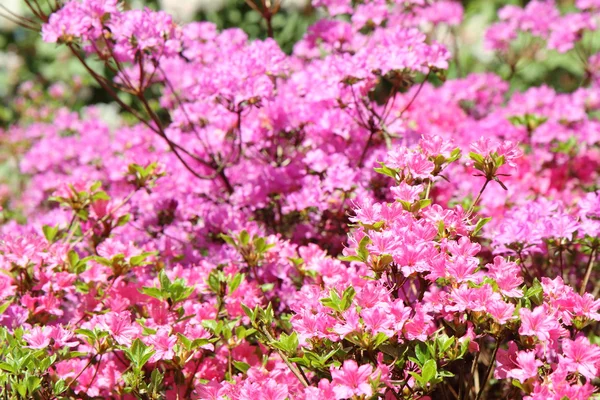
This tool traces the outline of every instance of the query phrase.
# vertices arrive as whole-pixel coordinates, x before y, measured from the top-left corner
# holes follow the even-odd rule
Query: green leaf
[[[254,241],[254,247],[257,253],[264,253],[266,250],[267,245],[265,239],[261,237],[257,237]]]
[[[97,336],[95,332],[91,330],[87,329],[80,328],[80,329],[75,330],[75,333],[82,335],[92,340],[91,344],[92,343],[97,339]]]
[[[103,200],[108,201],[111,199],[106,192],[102,191],[98,191],[92,195],[92,200]]]
[[[345,289],[342,295],[342,298],[339,304],[339,307],[341,311],[345,311],[350,308],[353,299],[356,293],[354,288],[352,287],[354,286],[349,286],[349,287]]]
[[[158,368],[154,368],[151,374],[151,382],[150,386],[152,390],[152,392],[156,395],[152,398],[161,398],[161,396],[157,396],[162,385],[163,379],[164,381],[164,377],[163,375]]]
[[[233,366],[238,370],[243,373],[245,373],[250,369],[250,365],[244,362],[238,361],[233,361]]]
[[[12,300],[10,300],[5,302],[0,305],[0,315],[2,315],[12,303]]]
[[[388,176],[394,179],[398,178],[397,177],[397,172],[394,170],[386,166],[385,165],[384,163],[380,162],[381,167],[379,168],[374,168],[374,171],[380,174]]]
[[[378,347],[389,339],[384,333],[380,332],[381,333],[378,333],[376,337],[375,337],[372,345],[374,349],[377,349]]]
[[[59,230],[58,226],[54,226],[54,227],[46,225],[42,226],[43,233],[48,242],[53,243],[57,235]]]
[[[540,305],[543,301],[543,288],[540,282],[536,277],[531,287],[529,287],[525,293],[525,298],[530,300],[536,304],[536,305]]]
[[[12,365],[10,363],[4,362],[0,362],[0,369],[8,372],[12,374],[16,374],[17,373],[17,369]]]
[[[177,333],[178,338],[186,350],[191,350],[192,345],[192,341],[182,334],[181,333]]]
[[[426,361],[422,368],[421,376],[424,383],[426,383],[430,382],[436,377],[437,373],[437,364],[435,360],[431,359],[427,361]]]
[[[234,247],[236,246],[235,240],[230,236],[226,235],[222,233],[218,236],[228,244]]]
[[[477,236],[477,235],[486,224],[490,221],[491,221],[492,217],[487,217],[485,218],[480,218],[477,223],[472,233],[472,236]]]
[[[256,329],[252,328],[248,328],[248,329],[241,325],[236,328],[235,334],[238,339],[244,339],[256,332]]]
[[[342,261],[353,262],[351,261],[364,262],[362,258],[357,256],[338,256],[338,259]]]
[[[256,316],[253,310],[244,304],[242,302],[241,306],[246,315],[252,320],[250,321],[254,321]]]
[[[364,263],[368,261],[369,252],[367,248],[367,246],[371,243],[371,239],[367,236],[365,236],[360,240],[359,245],[357,252],[358,255]]]
[[[281,350],[282,350],[291,355],[295,355],[296,354],[299,342],[298,339],[297,334],[298,333],[294,332],[290,335],[285,334],[287,333],[282,333],[277,341],[272,342],[272,345]]]
[[[519,380],[515,379],[514,378],[511,382],[513,386],[514,386],[520,389],[525,392],[527,392],[527,388],[524,387]]]
[[[64,392],[67,388],[66,382],[64,380],[60,379],[54,383],[53,389],[54,395],[58,396],[59,395]]]
[[[248,232],[245,230],[243,230],[240,234],[239,236],[240,244],[244,246],[248,244],[250,240],[250,236]]]
[[[26,385],[28,393],[32,394],[40,388],[42,379],[40,377],[31,375],[33,376],[28,376],[26,379]]]
[[[79,262],[80,259],[78,254],[74,250],[70,250],[68,253],[68,257],[70,265],[74,267],[76,267]]]
[[[13,386],[21,396],[21,397],[26,398],[27,390],[26,383],[24,382],[11,381],[11,386]]]
[[[415,347],[415,354],[419,362],[419,365],[424,365],[426,361],[428,361],[430,357],[429,350],[426,344],[421,342],[419,342]]]
[[[163,290],[167,290],[170,288],[171,284],[171,282],[166,273],[163,269],[159,272],[159,276],[158,276],[161,287]]]
[[[325,306],[331,308],[336,311],[341,312],[342,310],[340,306],[341,304],[341,299],[338,294],[336,290],[333,288],[330,289],[330,297],[321,299],[321,303]]]
[[[129,349],[125,349],[124,351],[126,355],[132,362],[137,369],[141,369],[145,365],[155,352],[152,348],[152,346],[148,346],[142,342],[139,338],[136,338]]]
[[[209,275],[207,279],[207,282],[209,287],[213,293],[218,294],[220,293],[221,286],[220,283],[221,283],[217,272],[213,270]]]
[[[440,237],[444,235],[445,231],[445,224],[443,220],[440,220],[438,224],[438,234]]]
[[[90,191],[91,193],[95,192],[101,187],[102,183],[101,181],[97,181],[90,187]]]
[[[152,287],[144,287],[140,289],[137,289],[142,293],[151,297],[155,298],[159,300],[164,300],[164,297],[163,292],[161,289]]]
[[[514,115],[516,116],[512,116],[508,117],[509,122],[515,126],[521,126],[525,124],[525,118],[526,117],[522,116]]]
[[[461,155],[461,149],[459,148],[455,148],[451,153],[450,158],[446,161],[449,162],[449,163],[457,160]]]
[[[461,343],[460,349],[460,353],[458,357],[458,358],[462,358],[467,352],[469,348],[470,343],[470,339],[468,338],[467,338]]]
[[[230,283],[229,288],[229,294],[231,295],[239,286],[243,280],[244,278],[244,274],[240,273],[237,273],[233,278]]]
[[[203,320],[202,322],[202,326],[205,328],[210,330],[217,334],[218,328],[218,322],[215,320]]]
[[[275,283],[265,283],[260,285],[261,291],[265,293],[273,290],[275,285],[273,284]]]
[[[145,252],[141,254],[136,256],[131,257],[129,262],[131,266],[135,267],[138,266],[146,265],[150,263],[149,261],[146,261],[147,258],[156,254],[157,253],[151,252]]]
[[[479,154],[474,152],[470,152],[469,155],[470,159],[471,159],[479,163],[483,164],[485,160],[483,156]]]
[[[445,352],[453,345],[455,341],[455,337],[450,337],[445,334],[441,334],[437,339],[438,344],[440,353],[444,353]]]
[[[119,217],[117,220],[116,226],[123,226],[127,224],[130,220],[131,218],[131,214],[127,213]]]
[[[432,200],[430,199],[421,199],[423,200],[419,200],[419,210],[425,208],[431,204]]]

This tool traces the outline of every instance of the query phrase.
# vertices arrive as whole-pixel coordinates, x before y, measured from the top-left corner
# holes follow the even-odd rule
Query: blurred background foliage
[[[70,87],[76,78],[81,89],[74,94],[72,108],[77,110],[86,105],[108,103],[111,99],[94,85],[82,66],[66,49],[41,42],[39,34],[14,25],[8,20],[0,18],[0,128],[6,127],[19,119],[19,108],[36,104],[14,104],[20,82],[31,81],[40,86],[42,93],[55,82],[63,82]],[[473,72],[493,71],[506,78],[510,76],[513,90],[520,90],[545,83],[560,91],[573,91],[584,78],[584,69],[572,53],[560,54],[552,51],[544,52],[533,61],[519,63],[513,77],[508,65],[492,53],[484,50],[482,41],[485,27],[497,18],[497,9],[508,4],[525,5],[527,0],[462,0],[465,11],[464,24],[454,32],[458,40],[448,41],[450,31],[439,30],[437,38],[443,40],[455,55],[455,61],[447,74],[448,78],[461,77]],[[244,30],[250,38],[265,38],[267,34],[266,24],[259,13],[251,8],[245,0],[125,0],[125,7],[149,7],[155,9],[162,8],[173,14],[177,22],[198,21],[209,21],[215,23],[219,29],[238,27]],[[281,0],[282,7],[272,20],[274,36],[284,51],[291,53],[294,45],[304,34],[309,25],[319,18],[319,11],[310,6],[310,0]],[[0,0],[0,7],[20,15],[27,15],[22,0]],[[566,11],[572,6],[572,0],[565,0],[560,3]],[[525,37],[520,45],[525,49],[533,45]],[[587,37],[589,44],[600,44],[600,38]],[[36,98],[41,105],[50,100],[44,96]]]

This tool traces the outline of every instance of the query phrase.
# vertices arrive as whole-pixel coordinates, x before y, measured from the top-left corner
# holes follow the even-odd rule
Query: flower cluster
[[[10,398],[272,399],[372,399],[472,398],[587,399],[595,394],[600,371],[598,273],[600,245],[600,92],[597,55],[585,54],[585,76],[577,90],[562,93],[546,85],[513,92],[508,81],[489,71],[447,80],[447,68],[457,66],[449,47],[434,39],[462,24],[463,8],[455,1],[313,0],[323,18],[315,22],[288,55],[274,39],[250,40],[240,28],[222,30],[207,21],[178,25],[163,11],[125,9],[117,0],[73,0],[44,14],[45,7],[34,8],[45,41],[66,47],[123,112],[119,115],[100,105],[78,108],[72,99],[84,91],[80,78],[46,87],[24,82],[14,103],[21,120],[0,134],[18,159],[20,190],[0,186],[0,395]],[[548,48],[576,52],[584,35],[597,26],[598,1],[576,1],[579,11],[563,14],[552,1],[530,1],[526,7],[506,6],[486,38],[516,71],[518,33],[548,38]],[[276,2],[262,2],[260,10],[268,25]]]

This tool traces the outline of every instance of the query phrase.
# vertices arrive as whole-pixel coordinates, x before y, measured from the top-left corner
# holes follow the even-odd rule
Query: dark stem
[[[97,366],[93,376],[87,387],[86,391],[89,391],[93,383],[96,378],[100,368],[103,355],[104,354],[101,354],[98,360]]]
[[[500,342],[501,341],[497,340],[491,357],[489,363],[489,365],[484,377],[485,378],[483,383],[477,395],[476,400],[480,400],[480,399],[484,392],[488,382],[491,376],[491,374],[495,366],[495,361],[497,353],[499,348]]]
[[[271,18],[272,20],[272,14],[271,16],[270,12],[266,12],[263,16],[266,22],[267,28],[267,34],[269,38],[273,38],[274,36],[273,28]]]
[[[564,271],[564,267],[563,252],[564,248],[563,250],[562,239],[561,242],[559,244],[559,255],[560,271],[561,277],[564,281],[565,280]]]
[[[491,180],[486,178],[486,181],[480,190],[476,198],[469,209],[467,213],[467,217],[469,217],[471,215],[475,208],[478,202],[479,202],[484,191]]]
[[[186,398],[190,398],[191,395],[194,388],[193,389],[194,378],[198,370],[201,363],[202,358],[200,358],[197,362],[195,367],[190,377],[190,380],[187,386],[186,393]]]
[[[474,384],[474,380],[475,372],[478,366],[479,357],[480,353],[481,352],[477,351],[471,367],[470,380],[467,384],[467,388],[466,392],[468,395],[471,391],[471,389]]]
[[[370,148],[373,138],[374,135],[376,131],[374,128],[372,128],[366,144],[364,148],[358,161],[357,166],[359,168],[363,166],[363,163],[369,148]]]

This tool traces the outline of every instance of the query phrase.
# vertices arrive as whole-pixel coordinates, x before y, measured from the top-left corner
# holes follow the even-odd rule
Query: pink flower
[[[162,327],[157,330],[157,333],[149,336],[145,340],[147,345],[152,345],[155,352],[149,362],[156,362],[160,360],[171,360],[175,354],[173,349],[177,341],[177,335],[170,335],[170,330],[166,328]]]
[[[288,385],[278,382],[271,378],[260,382],[249,382],[245,383],[241,390],[239,398],[241,400],[285,400],[289,397]]]
[[[384,303],[383,305],[379,305],[372,308],[366,309],[361,311],[361,316],[363,320],[365,328],[375,337],[378,333],[383,333],[389,337],[391,337],[394,333],[392,327],[394,323],[394,319],[390,312],[389,307]]]
[[[557,338],[562,334],[562,330],[558,322],[554,316],[550,315],[548,309],[545,305],[536,307],[533,311],[525,308],[520,309],[521,326],[519,330],[520,335],[536,337],[539,341],[544,342]]]
[[[2,300],[6,298],[15,294],[16,290],[15,286],[13,284],[13,279],[10,277],[4,274],[0,274],[0,300]]]
[[[390,188],[390,189],[396,200],[400,201],[404,201],[412,203],[419,199],[421,194],[423,190],[423,185],[412,186],[403,182],[396,186]]]
[[[487,313],[491,315],[498,323],[503,324],[514,318],[513,314],[515,310],[515,306],[513,304],[504,302],[504,301],[498,299],[489,301],[486,305],[486,309]]]
[[[435,164],[428,159],[424,154],[420,153],[415,153],[409,160],[407,166],[413,178],[417,178],[424,179],[433,177],[431,174],[434,170]]]
[[[75,347],[79,345],[79,341],[73,340],[74,336],[73,332],[61,326],[54,326],[51,331],[50,336],[54,341],[54,348],[61,348],[65,346],[68,347]]]
[[[126,346],[130,346],[132,342],[140,333],[140,327],[131,323],[131,315],[129,311],[124,311],[119,313],[111,312],[99,317],[97,325],[100,329],[109,332],[118,344]]]
[[[487,264],[488,273],[496,282],[502,294],[508,297],[519,297],[523,295],[522,290],[518,287],[523,283],[523,279],[521,275],[521,268],[515,263],[506,261],[503,257],[495,256],[493,264]]]
[[[30,345],[26,346],[35,349],[47,348],[50,344],[51,339],[50,335],[52,330],[50,327],[45,327],[35,326],[30,332],[23,335],[23,339]]]
[[[507,377],[519,380],[523,384],[527,379],[535,377],[538,375],[538,368],[544,364],[539,360],[537,359],[534,351],[522,351],[518,352],[515,360],[516,367],[507,372]]]
[[[343,313],[343,321],[338,322],[332,329],[335,333],[339,334],[341,338],[353,332],[361,332],[362,328],[359,320],[359,316],[354,307],[352,307]]]
[[[337,399],[347,399],[355,396],[359,396],[363,395],[370,396],[372,395],[372,388],[369,381],[373,372],[373,367],[369,364],[361,365],[360,368],[354,360],[346,360],[341,368],[332,367],[331,370],[333,389]]]
[[[581,336],[573,341],[569,339],[565,339],[562,343],[564,358],[562,355],[560,363],[563,367],[571,371],[577,371],[590,380],[595,378],[598,373],[598,366],[600,363],[600,348],[596,345],[590,344],[589,340],[584,336]]]

